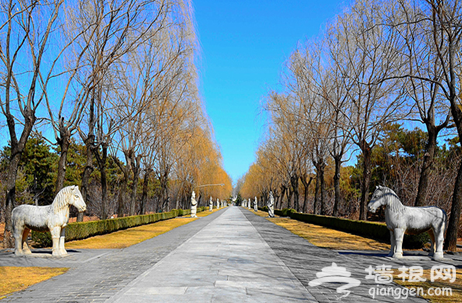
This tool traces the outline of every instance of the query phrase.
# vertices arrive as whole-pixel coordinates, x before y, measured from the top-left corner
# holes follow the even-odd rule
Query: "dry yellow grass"
[[[64,273],[69,269],[67,268],[61,268],[39,267],[11,267],[8,266],[4,267],[0,267],[0,274],[2,281],[0,284],[0,300],[6,297],[10,294],[17,291],[23,290],[32,285],[43,281]]]
[[[306,239],[311,243],[319,247],[338,250],[390,250],[390,245],[371,239],[340,231],[316,225],[310,224],[287,218],[266,218],[270,221],[289,230],[289,231]]]
[[[452,284],[448,281],[442,280],[436,280],[433,282],[431,282],[430,277],[430,269],[424,270],[422,277],[427,280],[423,282],[414,282],[402,281],[402,278],[397,275],[401,272],[395,269],[393,276],[393,281],[407,288],[423,288],[423,293],[422,297],[429,300],[433,302],[443,303],[462,302],[462,269],[456,269],[456,279]],[[441,296],[431,295],[439,292],[434,290],[441,289],[448,289],[449,287],[451,290],[451,294],[449,295],[443,292]],[[432,291],[428,292],[431,287]]]
[[[68,242],[66,244],[66,248],[73,249],[114,249],[125,248],[130,246],[152,238],[195,220],[197,219],[194,218],[181,217],[162,221],[118,231],[108,234],[91,237],[86,239]]]
[[[66,244],[66,248],[75,249],[114,249],[125,248],[149,239],[169,231],[175,228],[196,220],[198,218],[191,218],[187,216],[161,221],[146,225],[131,228],[124,230],[118,231],[108,234],[91,237],[86,239],[68,242]],[[213,212],[205,211],[196,214],[199,217],[204,217],[216,211],[215,209]]]

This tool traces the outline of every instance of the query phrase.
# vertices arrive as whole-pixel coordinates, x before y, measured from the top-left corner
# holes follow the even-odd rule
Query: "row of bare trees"
[[[73,139],[82,141],[86,148],[86,165],[82,174],[81,191],[86,201],[91,200],[90,177],[96,168],[101,174],[101,219],[107,218],[107,174],[108,157],[115,161],[121,172],[117,212],[119,216],[127,214],[144,213],[152,173],[163,191],[163,210],[169,207],[169,190],[174,186],[180,186],[184,197],[190,194],[193,188],[214,174],[221,178],[213,183],[226,183],[226,189],[211,189],[206,193],[226,198],[226,190],[231,191],[231,182],[221,166],[218,148],[213,142],[212,131],[198,94],[196,66],[198,43],[195,34],[192,5],[190,0],[95,0],[67,2],[61,0],[33,1],[27,0],[0,2],[0,36],[1,82],[0,104],[8,131],[11,151],[5,187],[6,196],[3,209],[5,221],[4,247],[11,247],[11,212],[15,204],[15,185],[20,159],[31,133],[42,133],[44,138],[57,147],[59,158],[55,188],[56,193],[64,186],[69,148]],[[144,182],[141,202],[137,190],[141,178]]]
[[[300,44],[287,61],[281,81],[285,90],[281,92],[270,92],[264,105],[269,117],[267,137],[257,153],[257,160],[245,177],[242,196],[266,196],[270,190],[281,199],[287,191],[289,200],[295,208],[301,209],[299,199],[299,181],[307,191],[311,181],[315,180],[314,213],[326,214],[324,173],[327,164],[333,161],[334,204],[332,215],[338,215],[338,203],[340,199],[340,179],[342,164],[350,159],[354,151],[359,151],[362,168],[361,192],[359,206],[359,219],[367,219],[367,205],[371,179],[371,158],[373,150],[381,140],[385,128],[392,123],[407,121],[417,122],[427,132],[427,141],[421,167],[416,197],[413,204],[419,206],[431,204],[427,199],[429,183],[439,136],[443,132],[452,132],[460,138],[462,134],[461,70],[462,2],[458,0],[395,0],[373,1],[356,1],[328,24],[320,36]],[[446,248],[455,251],[462,199],[462,162],[454,181]]]

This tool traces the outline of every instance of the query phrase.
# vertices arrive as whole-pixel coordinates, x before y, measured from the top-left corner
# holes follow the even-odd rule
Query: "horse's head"
[[[83,198],[78,186],[72,186],[70,192],[71,196],[69,200],[69,204],[72,205],[77,208],[79,212],[83,212],[86,211],[86,205]]]
[[[377,186],[376,189],[373,194],[371,200],[368,204],[367,206],[369,211],[373,213],[375,213],[378,208],[383,205],[383,201],[384,202],[382,198],[383,194],[383,189],[385,188],[381,186]]]

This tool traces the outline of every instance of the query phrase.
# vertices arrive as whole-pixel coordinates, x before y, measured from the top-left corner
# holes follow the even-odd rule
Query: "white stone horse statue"
[[[447,218],[445,211],[440,208],[432,206],[424,207],[411,207],[403,205],[394,191],[389,188],[381,186],[377,186],[368,205],[368,210],[374,213],[380,206],[385,205],[385,218],[387,227],[390,231],[391,250],[388,256],[396,258],[403,258],[402,246],[404,234],[409,234],[413,235],[428,232],[432,243],[430,255],[436,260],[443,260],[443,249],[444,235],[446,226]]]
[[[15,207],[12,212],[13,233],[15,240],[15,255],[22,255],[31,253],[26,241],[30,230],[43,232],[50,230],[53,244],[52,251],[52,256],[62,256],[68,254],[64,247],[65,237],[65,228],[69,219],[69,205],[74,205],[80,213],[86,210],[86,206],[78,186],[68,186],[59,191],[51,205],[44,206],[22,205]]]

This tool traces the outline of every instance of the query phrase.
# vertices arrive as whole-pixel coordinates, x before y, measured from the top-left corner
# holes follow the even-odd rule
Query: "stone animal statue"
[[[274,199],[272,191],[270,191],[269,195],[269,199],[267,204],[268,210],[268,214],[270,218],[273,218],[274,216]]]
[[[26,241],[30,230],[44,232],[49,230],[52,237],[52,256],[63,256],[68,254],[64,247],[65,239],[65,228],[69,219],[69,204],[77,208],[80,213],[86,210],[86,206],[78,186],[68,186],[59,191],[51,205],[44,206],[22,205],[15,207],[12,212],[13,233],[15,240],[15,255],[19,256],[31,253]]]
[[[195,199],[195,193],[196,192],[192,191],[191,202],[191,218],[197,218],[197,214],[196,216],[197,210],[197,201]]]
[[[432,243],[430,255],[436,260],[443,260],[443,249],[444,235],[446,227],[447,217],[445,211],[440,208],[432,206],[424,207],[411,207],[403,205],[394,191],[389,188],[382,186],[377,186],[368,205],[368,210],[375,213],[378,208],[383,205],[385,206],[385,218],[387,227],[390,231],[391,251],[390,249],[389,257],[399,258],[403,257],[402,247],[404,234],[409,234],[413,235],[428,232]]]

